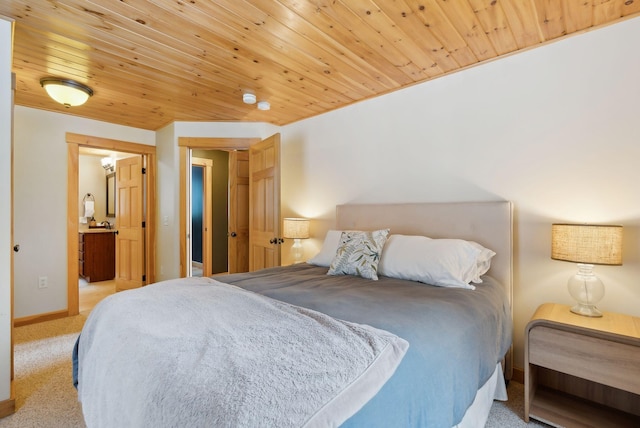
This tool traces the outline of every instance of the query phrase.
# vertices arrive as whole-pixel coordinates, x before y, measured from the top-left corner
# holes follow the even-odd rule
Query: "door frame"
[[[79,147],[87,147],[124,152],[143,156],[146,170],[144,181],[146,189],[144,202],[146,210],[145,223],[145,262],[146,284],[155,282],[156,244],[156,147],[143,144],[72,133],[66,133],[67,151],[67,273],[68,299],[67,308],[68,316],[79,315],[78,260],[78,233],[79,227],[78,204],[79,180]]]
[[[188,203],[187,187],[188,179],[187,175],[190,171],[189,153],[191,149],[220,150],[230,151],[237,150],[248,150],[250,146],[263,140],[260,138],[223,138],[201,137],[178,137],[179,155],[179,181],[180,195],[179,206],[180,204],[179,219],[180,251],[180,277],[186,277],[188,271],[187,262],[189,264],[187,248],[187,225]]]

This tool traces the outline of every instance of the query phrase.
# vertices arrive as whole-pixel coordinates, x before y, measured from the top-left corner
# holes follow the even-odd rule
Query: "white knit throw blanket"
[[[122,292],[104,300],[93,310],[82,331],[79,346],[79,394],[87,427],[323,427],[338,426],[355,413],[376,393],[394,372],[408,348],[408,342],[390,333],[367,326],[341,321],[320,313],[278,301],[207,278],[191,278],[161,282],[139,289]]]

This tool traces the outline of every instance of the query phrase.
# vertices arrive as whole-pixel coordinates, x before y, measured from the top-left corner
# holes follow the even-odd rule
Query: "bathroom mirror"
[[[106,217],[115,217],[116,210],[115,209],[115,177],[116,175],[115,172],[107,175],[106,178]]]

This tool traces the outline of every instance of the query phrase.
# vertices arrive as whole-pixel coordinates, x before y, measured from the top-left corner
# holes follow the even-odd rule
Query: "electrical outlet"
[[[38,288],[42,289],[43,288],[47,288],[48,286],[48,278],[45,276],[40,276],[38,279]]]

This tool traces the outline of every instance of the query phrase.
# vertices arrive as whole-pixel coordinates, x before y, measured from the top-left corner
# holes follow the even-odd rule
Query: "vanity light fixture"
[[[115,164],[114,160],[110,157],[106,157],[101,159],[101,163],[103,168],[108,172],[112,172],[115,165]]]
[[[41,85],[52,99],[68,108],[74,106],[79,106],[85,103],[93,94],[93,90],[89,87],[73,80],[51,77],[47,77],[40,80]]]

